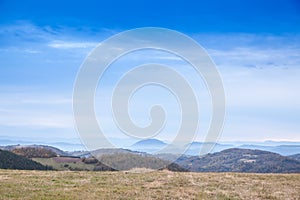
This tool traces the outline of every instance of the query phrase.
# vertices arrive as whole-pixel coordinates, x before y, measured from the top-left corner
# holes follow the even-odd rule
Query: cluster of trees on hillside
[[[18,155],[20,155],[29,158],[47,158],[56,157],[57,155],[56,153],[49,149],[44,148],[30,147],[19,147],[21,148],[16,148],[12,150],[12,152]]]
[[[45,166],[39,163],[27,158],[20,156],[8,151],[0,150],[0,160],[1,160],[0,164],[0,168],[3,169],[10,169],[29,170],[52,170],[53,168],[49,166]]]

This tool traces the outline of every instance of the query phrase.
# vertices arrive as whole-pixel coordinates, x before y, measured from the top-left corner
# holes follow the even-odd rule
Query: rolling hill
[[[299,154],[288,156],[284,156],[271,152],[251,149],[235,148],[229,149],[199,157],[199,156],[178,155],[170,153],[160,154],[153,154],[125,149],[100,149],[90,152],[83,151],[65,152],[59,149],[50,146],[36,145],[25,146],[19,145],[13,145],[0,148],[9,150],[12,152],[3,151],[5,156],[0,159],[3,168],[32,169],[49,169],[43,166],[50,166],[56,170],[70,170],[102,171],[129,170],[135,168],[162,169],[168,169],[172,171],[216,172],[237,172],[272,173],[300,173],[300,165]],[[167,144],[157,140],[149,140],[147,141],[140,141],[136,146],[144,146],[163,145]],[[29,168],[27,164],[24,166],[19,166],[20,163],[30,163]],[[197,147],[202,144],[194,143],[192,148]],[[9,160],[9,156],[14,158]],[[19,156],[17,161],[15,156]],[[170,163],[175,160],[175,163]],[[33,161],[36,161],[34,165]],[[40,164],[38,167],[36,164]]]
[[[300,173],[300,161],[284,156],[278,154],[265,151],[258,150],[244,149],[234,148],[221,151],[216,153],[210,154],[200,157],[195,156],[187,157],[182,157],[177,160],[176,163],[185,168],[191,171],[198,172],[242,172],[265,173]]]

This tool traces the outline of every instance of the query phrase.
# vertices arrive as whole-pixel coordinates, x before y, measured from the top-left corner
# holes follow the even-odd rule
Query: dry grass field
[[[235,173],[178,173],[166,171],[156,171],[144,173],[120,172],[88,172],[84,171],[80,172],[62,171],[29,171],[7,170],[0,170],[0,199],[94,199],[194,199],[286,199],[300,199],[300,174],[257,174]]]

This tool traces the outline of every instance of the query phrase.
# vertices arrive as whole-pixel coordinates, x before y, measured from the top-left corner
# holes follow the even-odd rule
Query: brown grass
[[[252,174],[230,173],[178,173],[166,171],[156,171],[145,173],[115,172],[81,172],[59,171],[28,171],[6,170],[0,170],[0,199],[292,199],[296,200],[299,199],[300,183],[300,174]]]
[[[52,158],[55,162],[62,163],[66,163],[75,162],[73,163],[77,162],[81,162],[81,159],[79,158],[63,157],[54,157]]]

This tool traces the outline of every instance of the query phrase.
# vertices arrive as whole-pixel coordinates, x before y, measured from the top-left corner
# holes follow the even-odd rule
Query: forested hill
[[[51,169],[51,167],[45,166],[39,163],[27,158],[20,156],[8,151],[0,150],[0,160],[1,160],[0,164],[0,168],[5,169],[11,169],[30,170],[46,170]]]

